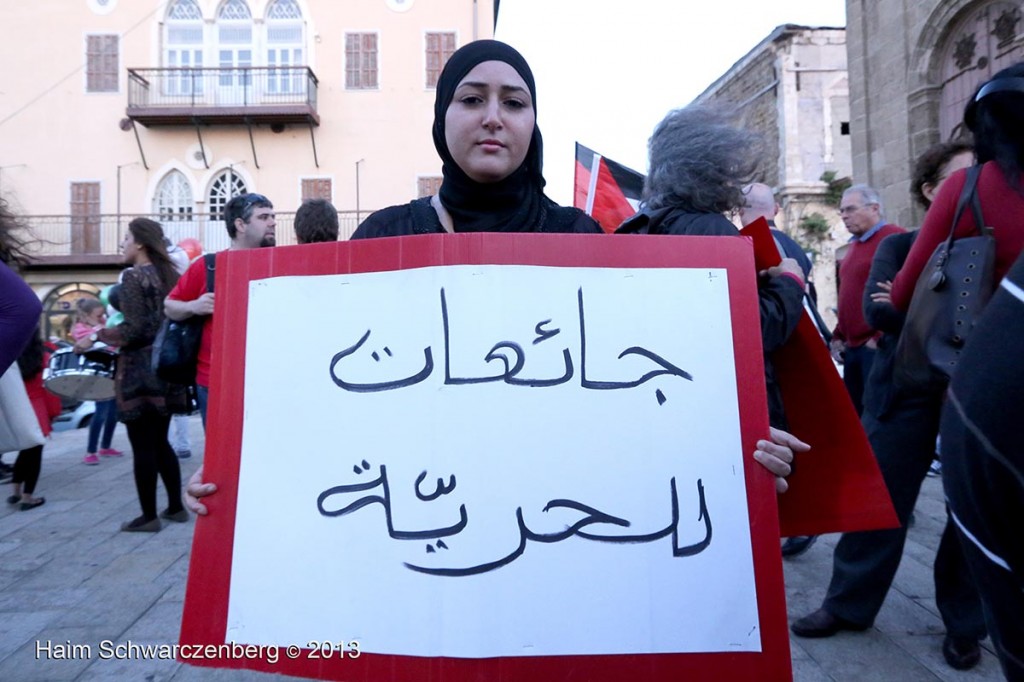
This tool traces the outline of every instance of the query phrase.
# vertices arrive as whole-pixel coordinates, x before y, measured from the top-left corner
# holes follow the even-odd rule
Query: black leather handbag
[[[164,318],[153,344],[152,367],[158,378],[172,384],[190,385],[195,383],[198,358],[206,316],[192,316],[180,322]],[[215,254],[206,254],[204,258],[206,269],[206,283],[208,292],[212,292],[214,287],[214,274]]]
[[[966,181],[955,211],[948,238],[935,249],[916,284],[903,329],[895,351],[894,380],[898,387],[916,392],[944,390],[957,365],[962,348],[975,322],[994,291],[995,240],[984,221],[976,189],[982,166],[976,165],[968,170]],[[969,203],[979,232],[977,236],[954,239],[956,227],[964,210]]]

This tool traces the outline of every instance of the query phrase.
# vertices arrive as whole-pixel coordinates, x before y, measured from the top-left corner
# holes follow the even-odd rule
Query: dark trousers
[[[943,479],[947,499],[953,512],[968,566],[978,587],[987,626],[1007,680],[1014,682],[1024,682],[1024,567],[1018,564],[1022,545],[1020,524],[1024,501],[1024,456],[1019,442],[1016,452],[1003,451],[995,455],[990,443],[982,443],[972,429],[967,428],[954,405],[945,408],[942,420],[942,445]],[[1003,418],[1014,419],[1007,413]]]
[[[12,483],[22,483],[22,494],[31,495],[34,491],[40,475],[43,446],[39,445],[19,452],[13,467],[12,478]]]
[[[157,477],[162,479],[168,495],[168,511],[173,512],[183,509],[181,498],[181,476],[178,460],[167,439],[170,416],[147,412],[137,419],[126,422],[126,429],[132,447],[135,481],[143,517],[148,521],[157,517],[156,504]]]
[[[900,527],[896,529],[844,533],[835,549],[832,579],[823,606],[828,612],[862,625],[872,624],[885,599],[901,560],[907,533],[906,525],[933,457],[942,398],[930,397],[896,398],[885,419],[881,420],[869,411],[863,418],[865,429],[891,496]],[[978,595],[968,570],[958,537],[948,518],[935,560],[934,573],[937,604],[948,632],[953,635],[982,639],[986,631]]]
[[[95,403],[95,411],[89,425],[87,453],[97,453],[97,445],[104,449],[110,448],[114,431],[117,423],[117,415],[116,400],[112,399]],[[100,437],[102,430],[102,440]]]
[[[867,380],[870,374],[876,350],[863,345],[853,348],[847,347],[843,355],[843,380],[859,417],[863,415],[863,395]]]

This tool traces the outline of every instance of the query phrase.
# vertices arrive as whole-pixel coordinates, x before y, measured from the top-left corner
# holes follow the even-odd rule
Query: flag
[[[809,314],[805,312],[792,336],[772,357],[790,431],[813,447],[809,452],[797,454],[793,473],[788,478],[790,489],[778,497],[781,534],[785,536],[815,535],[823,533],[895,528],[898,523],[888,491],[867,437],[841,378],[833,365],[830,354]],[[759,218],[740,232],[753,240],[756,269],[762,270],[780,263],[781,257],[764,218]]]
[[[605,157],[576,142],[576,153],[574,206],[583,210],[597,221],[605,232],[611,233],[626,219],[633,215],[638,209],[644,181],[644,175]]]

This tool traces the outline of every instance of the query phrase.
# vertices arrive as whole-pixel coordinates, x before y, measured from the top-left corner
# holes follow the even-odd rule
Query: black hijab
[[[451,215],[457,232],[488,231],[540,231],[546,215],[546,199],[542,193],[545,182],[542,173],[542,136],[535,122],[530,146],[523,164],[508,177],[495,183],[478,183],[467,176],[454,160],[447,146],[445,135],[445,116],[458,85],[473,68],[486,61],[501,61],[513,67],[528,86],[536,115],[536,90],[532,72],[522,55],[509,45],[495,40],[480,40],[469,43],[456,51],[445,65],[437,83],[432,133],[435,147],[443,162],[443,180],[439,193],[441,202]]]

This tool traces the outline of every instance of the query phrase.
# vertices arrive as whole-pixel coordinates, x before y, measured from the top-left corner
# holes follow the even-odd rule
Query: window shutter
[[[302,195],[301,200],[304,201],[311,199],[324,199],[328,201],[332,201],[333,194],[332,187],[332,180],[329,178],[304,178],[301,182],[301,191]]]

